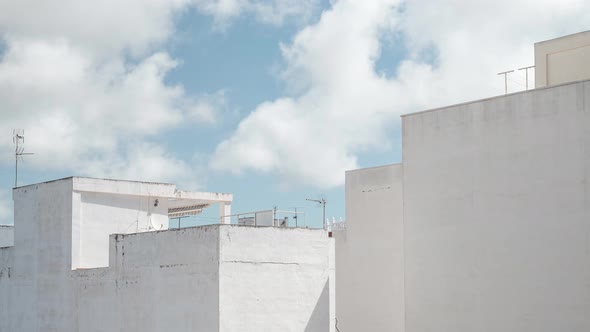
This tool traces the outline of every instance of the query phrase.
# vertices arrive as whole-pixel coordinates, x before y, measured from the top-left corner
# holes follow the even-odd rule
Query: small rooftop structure
[[[72,246],[71,250],[72,262],[72,269],[100,267],[108,266],[108,238],[110,234],[125,234],[169,229],[169,217],[177,217],[196,214],[213,205],[218,205],[221,224],[230,220],[224,217],[231,214],[232,194],[222,193],[184,191],[177,189],[175,184],[90,178],[84,177],[70,177],[52,181],[15,188],[13,192],[15,203],[15,218],[23,218],[36,219],[50,226],[53,219],[59,217],[71,219],[71,225],[64,225],[71,229]],[[67,201],[66,209],[56,209],[59,199]]]
[[[590,66],[588,65],[590,60],[590,30],[536,43],[535,46],[535,87],[537,88],[590,79]]]

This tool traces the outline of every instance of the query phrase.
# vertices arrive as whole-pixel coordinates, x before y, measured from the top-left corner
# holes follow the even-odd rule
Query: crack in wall
[[[251,264],[260,265],[264,264],[281,265],[300,265],[300,263],[290,262],[271,262],[265,261],[259,262],[251,261],[233,260],[229,260],[231,261],[222,261],[222,263],[238,263]]]

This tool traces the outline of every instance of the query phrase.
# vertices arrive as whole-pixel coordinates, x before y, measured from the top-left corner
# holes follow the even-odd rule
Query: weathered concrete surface
[[[234,227],[220,227],[219,291],[220,311],[220,331],[292,331],[319,332],[334,331],[333,315],[330,311],[330,297],[334,295],[334,289],[330,285],[330,262],[333,258],[332,247],[333,243],[324,230],[299,229],[272,227]]]
[[[72,211],[72,178],[64,180],[55,181],[36,186],[21,187],[13,190],[15,235],[15,242],[12,251],[13,256],[10,277],[5,275],[0,283],[0,297],[8,299],[7,304],[0,309],[7,318],[0,321],[0,331],[70,331],[72,319],[72,288],[70,280],[71,267]]]
[[[333,271],[333,243],[324,230],[309,230],[216,225],[176,230],[113,235],[106,239],[105,253],[108,267],[72,270],[74,258],[92,259],[83,251],[85,234],[105,233],[99,226],[89,227],[85,220],[99,220],[102,215],[107,221],[119,218],[118,223],[131,215],[129,191],[109,198],[104,192],[93,192],[87,197],[76,189],[76,177],[14,189],[16,235],[14,247],[0,248],[0,331],[241,331],[254,329],[260,331],[330,331],[333,313],[330,309],[330,298],[334,293],[328,281]],[[154,209],[138,204],[133,213],[136,219],[143,209],[154,215]],[[154,204],[150,190],[147,203]]]
[[[403,233],[402,166],[398,164],[350,171],[346,172],[346,230],[333,231],[336,242],[336,316],[340,331],[385,331],[400,332],[404,331],[404,288]]]
[[[218,261],[219,253],[219,226],[204,226],[204,227],[127,235],[114,235],[110,237],[111,251],[109,268],[75,270],[71,272],[71,280],[74,285],[74,296],[75,306],[72,315],[77,321],[73,331],[219,331]]]
[[[13,246],[14,242],[14,228],[13,226],[5,225],[0,225],[0,248]]]
[[[444,331],[470,332],[474,331],[535,332],[563,331],[578,332],[590,331],[590,252],[589,247],[590,217],[590,81],[585,81],[459,105],[403,117],[404,217],[406,317],[406,332]]]

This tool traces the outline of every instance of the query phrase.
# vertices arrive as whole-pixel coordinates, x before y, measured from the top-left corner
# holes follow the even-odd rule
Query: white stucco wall
[[[14,227],[12,226],[4,225],[0,225],[0,248],[3,247],[8,247],[13,245],[14,241]]]
[[[177,332],[190,331],[333,331],[333,313],[330,309],[330,297],[334,291],[329,282],[333,243],[323,230],[296,229],[226,225],[214,225],[157,232],[110,236],[110,267],[104,268],[70,270],[65,264],[60,271],[45,271],[34,278],[20,274],[18,270],[7,271],[15,265],[10,259],[11,248],[0,249],[0,331],[173,331]],[[22,292],[36,282],[47,283],[62,285],[56,289],[36,287],[34,292]]]
[[[218,270],[219,242],[219,231],[216,225],[196,228],[187,228],[173,231],[111,236],[111,259],[109,268],[72,270],[72,281],[75,285],[76,303],[72,317],[78,319],[74,331],[200,331],[219,331]]]
[[[219,282],[220,316],[220,331],[280,331],[321,332],[334,331],[334,313],[330,311],[330,298],[334,296],[334,289],[330,285],[330,271],[333,243],[324,230],[299,229],[275,227],[259,227],[236,226],[220,228],[220,278]]]
[[[6,305],[0,308],[7,319],[0,320],[0,331],[71,331],[72,289],[69,280],[71,269],[71,231],[72,209],[72,178],[36,185],[21,187],[13,190],[15,235],[15,242],[12,251],[13,256],[10,278],[5,279],[0,290],[0,297],[7,299]]]
[[[346,230],[333,231],[336,242],[336,315],[340,331],[383,331],[400,332],[404,331],[404,286],[403,233],[402,166],[398,164],[350,171],[346,172]]]
[[[14,272],[14,266],[13,262],[14,256],[14,247],[0,247],[0,329],[1,327],[7,328],[8,323],[1,323],[2,322],[8,322],[11,318],[12,313],[8,308],[12,305],[12,301],[14,296],[12,293],[12,284],[11,279]]]
[[[403,117],[403,133],[406,324],[406,332],[447,331],[461,332],[482,331],[520,332],[525,331],[549,332],[558,331],[582,332],[590,330],[590,252],[588,248],[590,227],[590,82],[586,81],[464,104]]]

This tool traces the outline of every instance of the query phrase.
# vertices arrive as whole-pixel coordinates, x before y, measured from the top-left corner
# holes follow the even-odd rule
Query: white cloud
[[[323,13],[319,22],[301,30],[289,45],[281,45],[286,65],[281,76],[296,94],[261,103],[238,127],[231,137],[218,145],[211,166],[216,169],[237,173],[248,170],[277,173],[284,181],[330,187],[343,184],[344,170],[358,167],[357,157],[362,151],[383,149],[392,143],[391,124],[397,122],[400,114],[503,93],[503,84],[496,72],[533,64],[533,42],[583,30],[590,17],[590,3],[582,0],[556,1],[497,1],[493,2],[448,0],[438,1],[415,0],[406,2],[391,0],[359,1],[335,0],[331,9]],[[396,77],[386,77],[378,73],[375,68],[384,40],[394,40],[399,48],[407,47],[407,57],[398,65]],[[524,85],[524,79],[517,74],[510,79]],[[511,81],[513,92],[515,84]]]
[[[3,110],[0,114],[0,132],[10,133],[13,128],[26,128],[27,149],[36,153],[35,157],[27,160],[30,165],[46,169],[64,169],[80,175],[131,177],[135,179],[168,180],[190,179],[190,168],[185,162],[166,155],[162,146],[152,141],[141,158],[137,158],[138,151],[128,152],[129,145],[144,146],[143,142],[187,121],[194,123],[211,123],[215,118],[215,108],[223,102],[223,94],[215,95],[217,99],[188,97],[181,86],[168,85],[163,82],[165,74],[178,64],[165,53],[155,53],[143,59],[137,65],[130,65],[119,58],[112,58],[109,62],[96,63],[84,56],[81,51],[67,42],[49,43],[43,41],[25,42],[9,40],[7,51],[0,65],[0,99]],[[0,146],[3,155],[9,155],[13,142],[5,141]],[[194,112],[196,108],[208,111]],[[152,164],[146,167],[146,160]]]
[[[76,0],[52,0],[46,1],[20,0],[18,1],[0,1],[0,34],[21,40],[43,40],[47,42],[53,42],[65,39],[79,48],[87,51],[86,56],[99,57],[118,55],[123,51],[129,52],[138,55],[148,52],[152,47],[166,40],[174,30],[173,16],[191,5],[189,0],[103,0],[90,3]]]
[[[278,0],[269,2],[236,0],[202,1],[198,0],[138,0],[124,1],[106,0],[89,4],[74,0],[56,1],[0,1],[0,39],[5,46],[0,58],[0,130],[7,138],[14,128],[26,128],[26,148],[37,154],[26,161],[29,165],[47,170],[66,170],[74,174],[197,183],[193,163],[170,155],[156,137],[181,125],[192,124],[212,125],[219,121],[219,111],[227,108],[225,91],[205,92],[197,96],[188,95],[181,85],[172,85],[165,82],[165,75],[179,64],[161,49],[174,32],[174,20],[178,14],[194,6],[201,11],[214,16],[217,21],[224,22],[242,15],[253,15],[261,22],[279,24],[287,17],[307,14],[314,8],[315,0],[302,1]],[[12,141],[4,140],[0,142],[1,160],[11,160]]]
[[[259,22],[275,25],[282,25],[287,18],[294,18],[305,21],[314,13],[318,10],[319,4],[319,0],[220,0],[193,0],[200,11],[213,16],[218,24],[226,25],[232,20],[242,15],[249,14],[254,15]]]
[[[195,99],[193,104],[188,111],[188,118],[195,121],[211,124],[216,124],[219,120],[220,111],[224,111],[228,108],[226,95],[226,91],[220,90],[215,93],[202,95]]]
[[[4,42],[4,50],[0,57],[0,131],[8,138],[14,128],[26,128],[26,150],[35,152],[36,156],[27,159],[27,165],[41,169],[67,171],[77,175],[103,176],[161,181],[171,181],[198,186],[193,165],[166,152],[166,147],[156,139],[157,135],[185,124],[212,124],[216,122],[218,110],[225,107],[225,95],[223,91],[195,96],[188,95],[181,85],[172,85],[165,82],[165,75],[179,64],[165,52],[158,50],[174,31],[174,16],[194,4],[187,0],[157,1],[101,1],[91,5],[77,1],[26,1],[0,2],[0,37]],[[0,141],[0,154],[3,160],[11,160],[12,142],[8,139]]]

